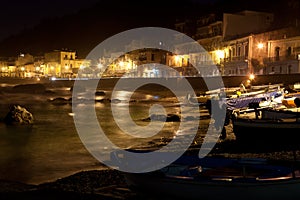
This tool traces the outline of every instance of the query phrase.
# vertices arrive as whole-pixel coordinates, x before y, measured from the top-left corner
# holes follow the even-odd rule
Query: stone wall
[[[211,89],[216,89],[224,86],[227,87],[238,87],[242,82],[247,80],[248,77],[244,76],[226,76],[221,79],[218,77],[209,77],[204,79],[200,77],[188,77],[187,79],[196,91],[203,91],[207,90],[207,85],[209,85]],[[276,74],[272,75],[257,75],[251,85],[277,84],[291,85],[295,83],[300,82],[300,74]],[[46,87],[72,87],[74,83],[74,80],[60,80],[52,81],[48,79],[42,79],[38,81],[35,79],[8,78],[0,78],[0,86],[6,84],[11,84],[15,85],[20,84],[24,84],[41,83],[46,85]],[[102,80],[98,83],[98,80],[88,80],[93,84],[98,84],[100,89],[112,89],[119,79],[117,78],[107,78]],[[183,78],[170,78],[166,79],[160,79],[158,83],[165,84],[171,84],[177,87],[177,89],[184,89],[183,84]],[[132,85],[139,84],[143,83],[144,78],[124,78],[124,89],[129,88],[125,85]],[[81,81],[86,81],[85,79]]]

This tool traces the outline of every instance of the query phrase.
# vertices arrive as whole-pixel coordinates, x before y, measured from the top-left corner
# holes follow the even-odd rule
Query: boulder
[[[25,108],[19,105],[13,105],[11,106],[9,111],[5,117],[3,121],[5,121],[3,122],[10,125],[19,124],[33,124],[33,120],[34,120],[32,113],[31,113]]]
[[[152,121],[150,120],[157,121],[173,122],[180,122],[181,120],[180,116],[179,116],[175,114],[167,114],[167,116],[162,114],[151,114],[151,116],[147,118],[141,120],[144,121]]]
[[[106,95],[104,91],[96,91],[95,94],[97,96],[105,96]]]
[[[49,101],[53,104],[58,105],[70,104],[72,102],[72,98],[67,99],[62,97],[58,97],[56,98],[47,100]]]

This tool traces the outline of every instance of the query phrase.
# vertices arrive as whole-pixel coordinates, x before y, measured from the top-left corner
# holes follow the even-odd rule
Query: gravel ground
[[[29,185],[20,183],[4,181],[0,181],[0,199],[44,199],[48,200],[53,199],[73,199],[71,200],[84,199],[94,200],[106,199],[110,200],[117,199],[121,200],[124,199],[138,199],[138,195],[134,192],[130,191],[126,184],[123,176],[119,171],[113,170],[107,169],[109,170],[103,170],[83,171],[67,177],[59,179],[53,182],[36,185]]]

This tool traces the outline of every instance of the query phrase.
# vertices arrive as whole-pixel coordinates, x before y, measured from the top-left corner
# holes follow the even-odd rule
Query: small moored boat
[[[300,199],[300,175],[298,170],[288,164],[279,164],[263,159],[241,159],[214,157],[207,157],[200,159],[195,155],[184,155],[170,165],[159,170],[146,173],[124,173],[127,183],[131,189],[145,196],[152,196],[156,199],[223,199]]]
[[[232,116],[232,121],[233,131],[237,140],[241,142],[258,144],[271,145],[276,145],[280,144],[285,145],[295,145],[299,144],[300,136],[299,132],[300,128],[300,112],[297,111],[297,108],[293,109],[286,109],[264,108],[265,109],[260,109],[255,112],[251,112]]]

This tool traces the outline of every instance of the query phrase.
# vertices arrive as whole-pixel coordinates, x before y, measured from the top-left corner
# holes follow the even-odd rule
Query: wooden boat
[[[248,106],[255,103],[261,107],[271,107],[275,104],[281,103],[282,99],[284,95],[283,88],[282,90],[279,86],[274,88],[272,87],[263,89],[251,92],[244,93],[237,97],[231,97],[226,99],[227,109],[231,110],[242,109],[246,109],[252,106]]]
[[[266,145],[271,144],[275,145],[280,144],[288,145],[290,144],[294,145],[299,144],[300,134],[299,135],[300,125],[300,112],[294,109],[281,109],[265,108],[256,111],[256,113],[252,112],[247,113],[238,115],[232,118],[233,131],[235,135],[237,140],[248,143],[260,143]]]
[[[207,157],[200,159],[195,155],[184,155],[170,165],[154,172],[144,173],[125,173],[124,175],[130,188],[140,194],[146,196],[152,196],[156,199],[247,199],[300,199],[300,175],[299,170],[297,170],[289,164],[280,164],[270,161],[262,159],[239,159],[215,157]]]
[[[261,119],[268,119],[277,120],[286,119],[290,119],[294,118],[295,119],[300,118],[300,108],[292,108],[281,107],[277,108],[264,108],[260,110],[261,115]]]
[[[295,92],[297,93],[293,93],[285,94],[283,99],[282,100],[282,104],[288,108],[292,108],[299,107],[300,105],[299,106],[300,96],[300,92]]]
[[[249,119],[239,118],[232,121],[233,127],[233,131],[237,140],[249,143],[261,143],[266,145],[269,144],[299,144],[300,135],[299,134],[300,126],[300,122],[298,118],[293,118],[271,119]]]

